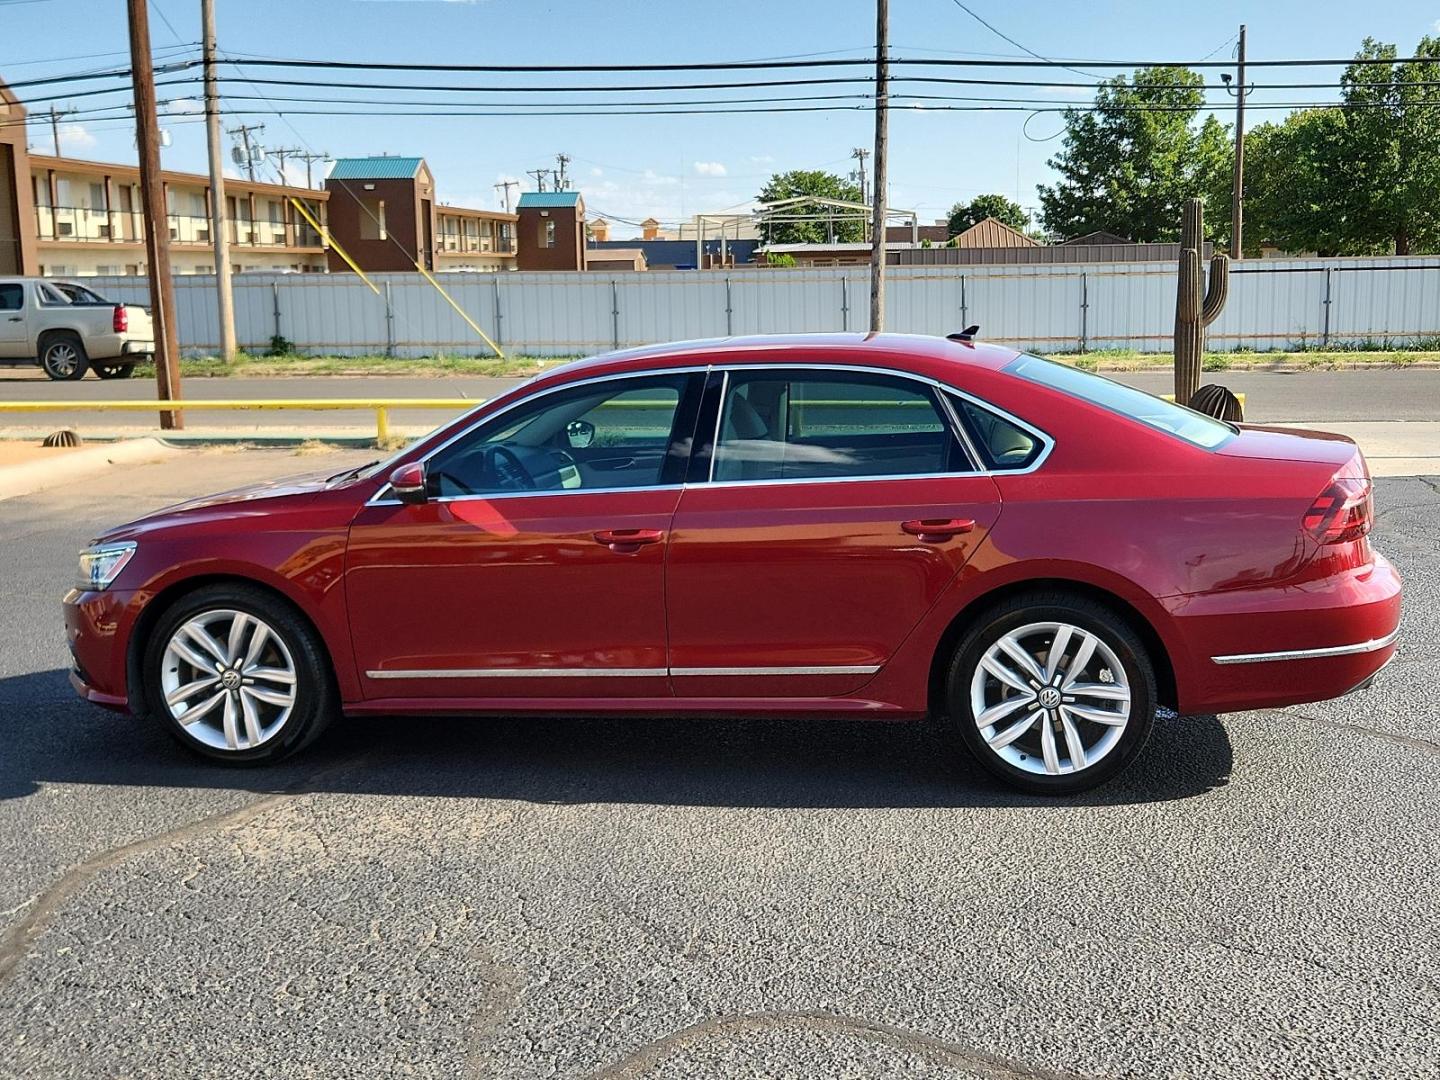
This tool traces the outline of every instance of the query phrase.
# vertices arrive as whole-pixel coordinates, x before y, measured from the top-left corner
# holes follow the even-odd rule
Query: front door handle
[[[8,321],[13,322],[22,322],[24,317],[20,316],[11,316]]]
[[[927,542],[941,542],[954,536],[973,531],[976,522],[972,519],[949,518],[951,519],[914,519],[903,522],[900,527],[905,532]]]
[[[613,552],[627,554],[637,552],[642,546],[659,542],[664,539],[664,531],[657,529],[611,529],[597,531],[593,534],[596,542],[608,546]]]

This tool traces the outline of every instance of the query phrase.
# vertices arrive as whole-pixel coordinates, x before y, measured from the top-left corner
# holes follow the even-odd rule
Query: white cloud
[[[87,130],[83,124],[77,123],[70,123],[59,126],[59,139],[61,150],[73,152],[88,149],[97,144],[97,138]]]
[[[204,106],[201,100],[194,98],[179,98],[169,100],[165,105],[167,113],[180,115],[191,114],[198,114],[204,112]]]
[[[604,171],[598,167],[592,167],[590,170],[590,175],[594,177],[601,177],[604,175]]]
[[[696,161],[693,165],[694,171],[701,176],[709,176],[720,177],[727,175],[727,169],[723,163],[715,161]]]
[[[770,155],[753,155],[748,158],[749,162],[756,165],[766,165],[773,164],[775,158]]]

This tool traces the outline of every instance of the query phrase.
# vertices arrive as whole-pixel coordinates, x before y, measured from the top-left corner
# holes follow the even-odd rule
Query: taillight
[[[112,331],[116,333],[123,333],[128,331],[128,309],[123,305],[115,305],[112,318]]]
[[[1304,530],[1322,545],[1348,543],[1367,536],[1373,521],[1372,483],[1368,478],[1350,477],[1335,477],[1305,514],[1302,522]]]

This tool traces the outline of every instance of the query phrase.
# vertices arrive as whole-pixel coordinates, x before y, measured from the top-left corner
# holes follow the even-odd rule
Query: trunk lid
[[[1239,425],[1239,434],[1214,452],[1226,457],[1304,462],[1336,470],[1360,458],[1357,445],[1348,437],[1334,433],[1304,429],[1268,426]],[[1364,471],[1353,474],[1363,477]],[[1359,463],[1363,470],[1363,458]]]

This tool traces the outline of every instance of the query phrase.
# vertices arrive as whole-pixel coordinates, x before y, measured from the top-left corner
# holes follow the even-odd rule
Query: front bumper
[[[1370,565],[1304,584],[1231,590],[1172,599],[1166,602],[1184,646],[1183,663],[1176,657],[1176,677],[1180,711],[1189,713],[1222,712],[1300,704],[1342,696],[1370,681],[1395,654],[1401,606],[1401,579],[1390,563],[1377,553]]]
[[[122,712],[129,712],[125,648],[128,637],[132,592],[111,590],[97,592],[72,589],[62,600],[66,639],[71,657],[70,682],[80,696],[93,703]]]

